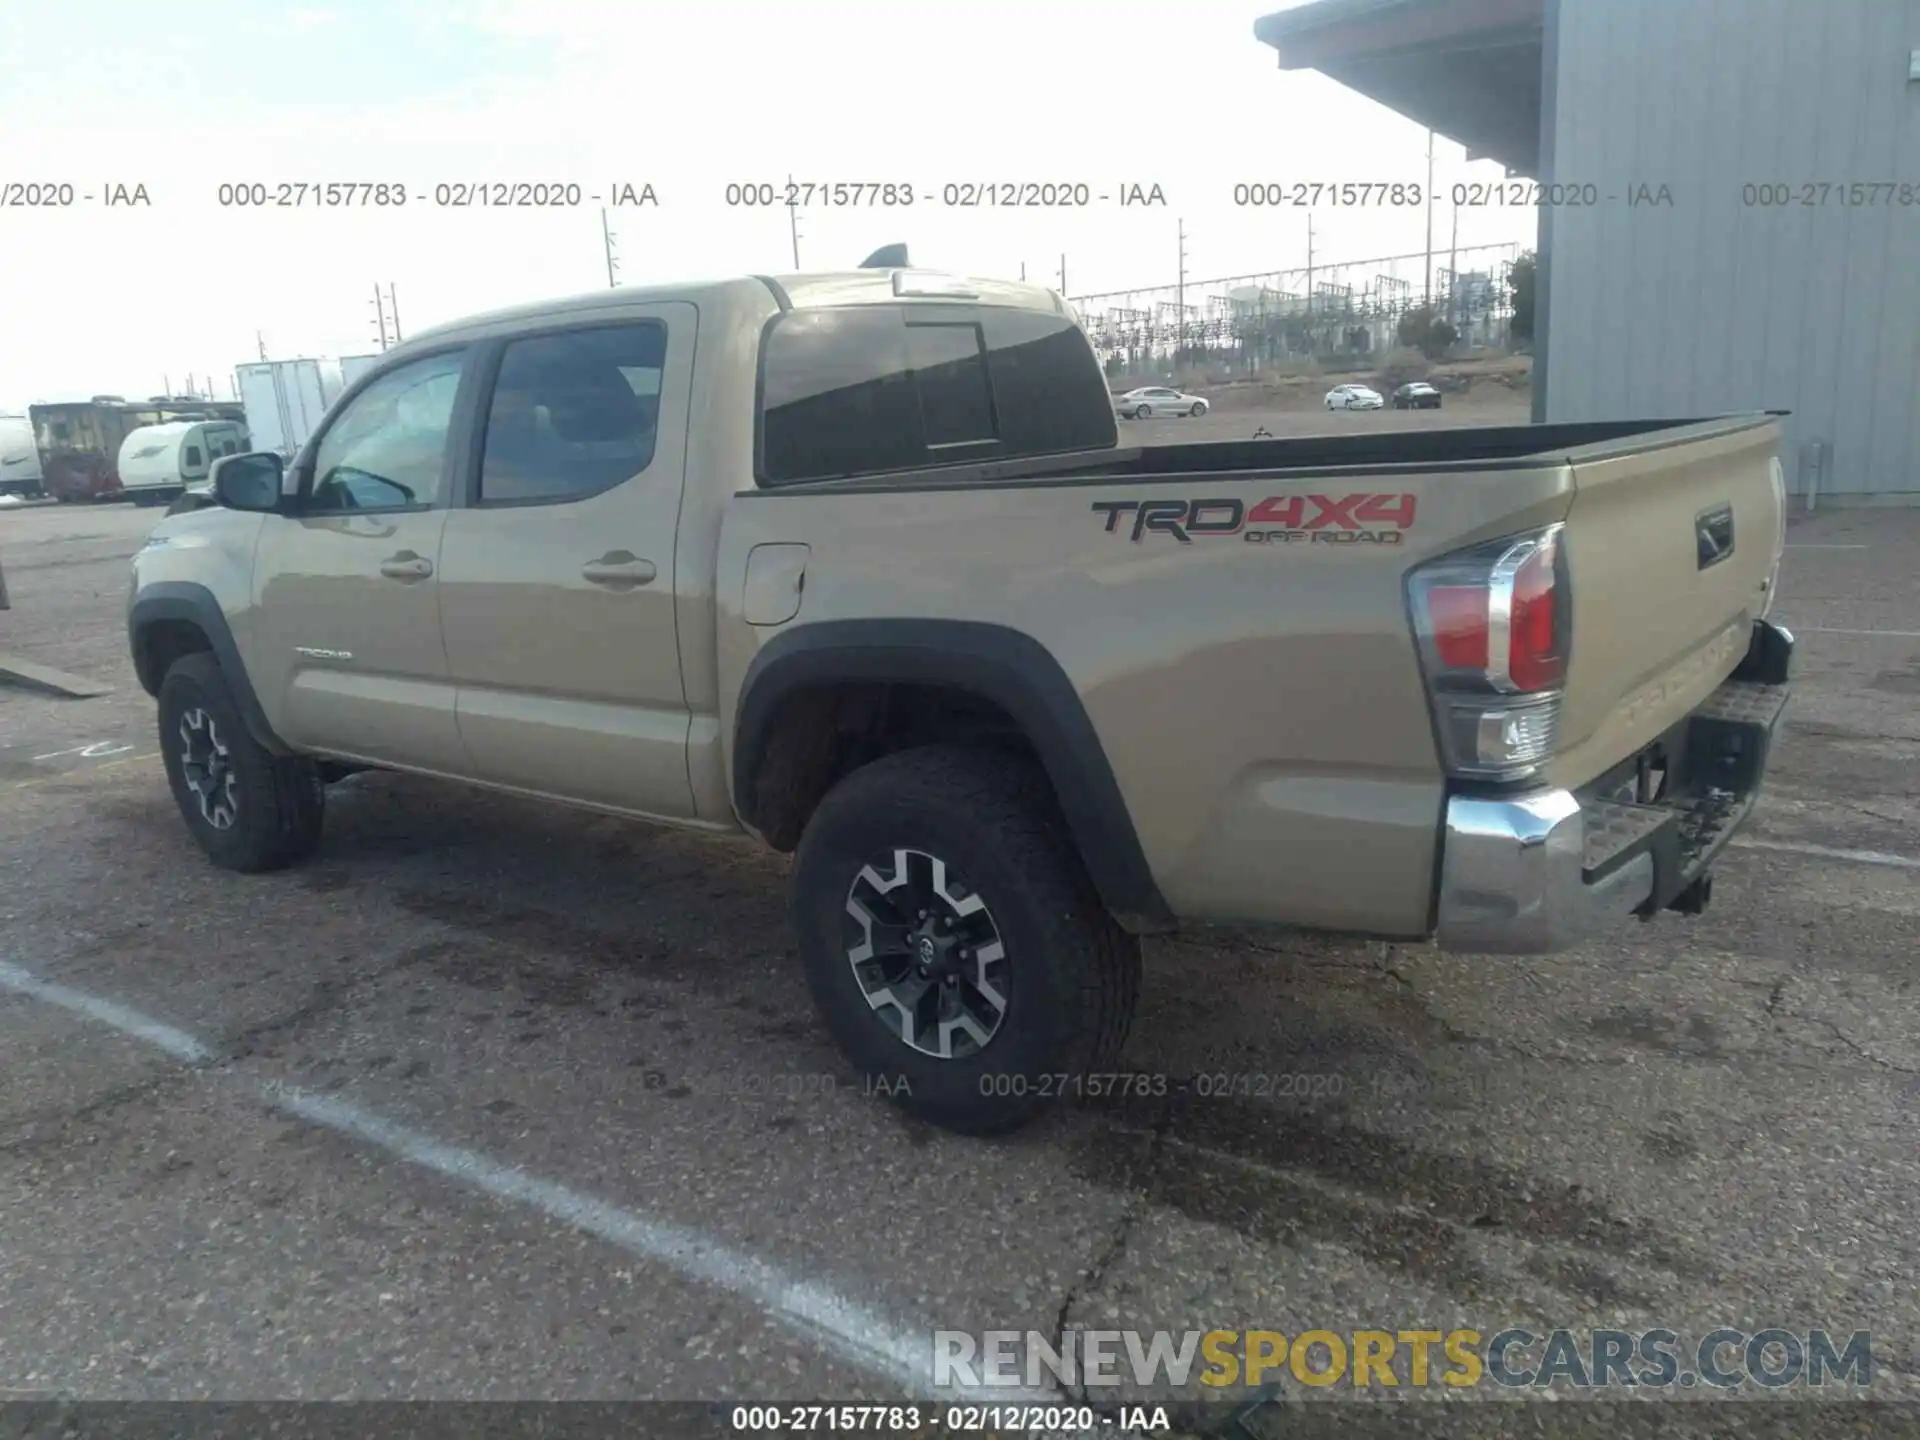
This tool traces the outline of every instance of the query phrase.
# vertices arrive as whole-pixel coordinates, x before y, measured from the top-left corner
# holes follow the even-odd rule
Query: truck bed
[[[1578,792],[1658,751],[1734,672],[1769,601],[1783,515],[1771,473],[1780,432],[1772,414],[1710,418],[1404,431],[1142,446],[739,491],[729,511],[723,573],[734,573],[757,543],[809,548],[802,624],[879,614],[982,622],[1022,633],[1055,658],[1086,709],[1166,898],[1185,917],[1233,920],[1276,914],[1298,923],[1393,936],[1427,933],[1439,829],[1449,796],[1490,783],[1448,777],[1440,763],[1406,587],[1410,572],[1468,548],[1559,526],[1569,576],[1568,653],[1552,754],[1522,785]],[[1402,885],[1352,886],[1349,855],[1365,852],[1381,875],[1418,877]]]
[[[1125,446],[1020,460],[967,464],[908,474],[889,473],[779,486],[779,493],[856,490],[869,491],[938,490],[974,485],[1015,485],[1168,481],[1196,475],[1303,478],[1336,470],[1359,477],[1374,473],[1419,474],[1553,466],[1633,454],[1764,425],[1783,412],[1756,412],[1716,417],[1460,427]]]

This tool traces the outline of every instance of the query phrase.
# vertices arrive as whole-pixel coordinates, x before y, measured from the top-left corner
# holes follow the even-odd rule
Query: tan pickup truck
[[[611,292],[488,315],[414,337],[343,394],[303,453],[224,458],[209,507],[165,519],[135,559],[129,637],[140,680],[157,699],[166,772],[188,828],[217,864],[248,872],[290,864],[317,846],[326,784],[357,768],[407,771],[683,827],[749,833],[796,856],[793,909],[803,967],[824,1019],[851,1060],[924,1118],[977,1133],[1018,1125],[1053,1098],[1110,1087],[1138,991],[1140,934],[1212,922],[1300,926],[1485,952],[1550,952],[1625,917],[1705,907],[1710,861],[1753,804],[1786,690],[1792,637],[1766,622],[1782,547],[1784,502],[1775,417],[1353,433],[1279,440],[1121,446],[1102,369],[1067,305],[1036,287],[897,268]]]

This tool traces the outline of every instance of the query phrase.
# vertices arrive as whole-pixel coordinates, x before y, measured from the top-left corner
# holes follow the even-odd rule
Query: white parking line
[[[1869,547],[1863,543],[1824,543],[1806,542],[1802,543],[1790,542],[1784,548],[1789,549],[1846,550],[1862,550]]]
[[[40,979],[11,964],[0,962],[0,987],[86,1017],[145,1042],[187,1065],[203,1065],[215,1059],[213,1052],[187,1033],[142,1015],[115,1002]]]
[[[1910,857],[1882,852],[1836,848],[1800,842],[1774,841],[1737,835],[1729,844],[1734,847],[1800,854],[1812,857],[1838,860],[1877,866],[1900,868],[1920,868],[1920,857]]]
[[[791,1277],[770,1264],[692,1230],[607,1203],[474,1152],[447,1145],[346,1102],[271,1083],[245,1087],[275,1109],[338,1132],[468,1186],[500,1201],[519,1205],[604,1240],[636,1256],[752,1302],[826,1350],[878,1377],[930,1399],[1056,1404],[1064,1397],[1058,1390],[933,1388],[932,1327],[902,1327],[817,1282]],[[0,962],[0,987],[80,1015],[152,1045],[185,1064],[204,1065],[218,1058],[213,1050],[185,1032],[107,999],[41,979],[20,967]]]
[[[1812,633],[1857,636],[1906,638],[1920,638],[1920,630],[1899,630],[1836,628],[1804,626],[1797,625],[1790,628],[1796,633]]]

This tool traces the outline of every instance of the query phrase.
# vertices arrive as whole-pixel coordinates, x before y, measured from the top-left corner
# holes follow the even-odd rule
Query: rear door
[[[489,348],[479,462],[444,537],[441,601],[447,658],[458,693],[458,724],[477,776],[556,798],[580,799],[668,819],[695,817],[687,760],[691,715],[681,674],[675,612],[675,543],[686,458],[697,309],[684,301],[635,308],[630,318],[523,334]]]

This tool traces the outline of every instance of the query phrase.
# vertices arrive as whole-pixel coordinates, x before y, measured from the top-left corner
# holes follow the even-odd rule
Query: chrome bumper
[[[1450,799],[1447,810],[1437,936],[1443,949],[1476,953],[1549,953],[1569,948],[1644,906],[1652,897],[1655,879],[1653,855],[1640,853],[1599,881],[1589,884],[1583,875],[1588,818],[1579,800],[1566,790],[1550,790],[1511,800]]]
[[[1760,622],[1742,667],[1691,717],[1687,741],[1697,788],[1682,798],[1650,805],[1583,799],[1561,788],[1499,798],[1455,796],[1447,804],[1435,938],[1445,950],[1484,954],[1551,953],[1569,948],[1635,914],[1647,916],[1669,906],[1700,878],[1749,812],[1758,794],[1774,732],[1790,689],[1786,679],[1794,640],[1782,627]]]

